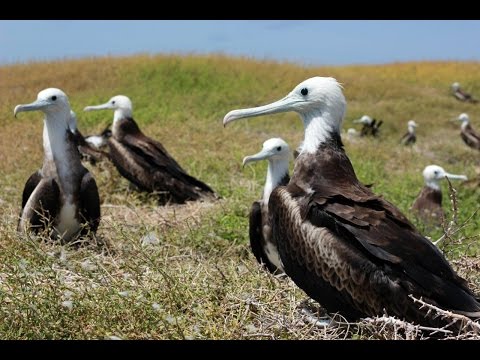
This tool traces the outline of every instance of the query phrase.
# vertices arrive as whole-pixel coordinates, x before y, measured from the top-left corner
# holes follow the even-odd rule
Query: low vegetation
[[[364,114],[384,120],[379,138],[344,138],[346,150],[360,179],[399,207],[424,234],[435,240],[448,233],[440,245],[456,269],[468,279],[473,289],[480,295],[480,281],[478,201],[479,195],[480,153],[465,146],[460,137],[460,124],[451,120],[463,112],[469,113],[473,126],[480,130],[480,105],[460,103],[450,93],[450,84],[458,80],[464,89],[480,98],[480,63],[456,62],[401,63],[377,66],[314,67],[220,56],[139,55],[125,58],[102,58],[22,64],[0,67],[0,319],[0,339],[369,339],[426,338],[440,334],[447,338],[478,338],[479,325],[452,316],[452,321],[464,321],[465,329],[458,335],[447,329],[425,329],[385,316],[350,324],[336,317],[336,326],[323,327],[320,320],[326,313],[288,279],[275,277],[262,270],[251,253],[248,242],[248,213],[252,202],[261,196],[267,165],[260,163],[242,168],[242,157],[257,152],[268,137],[280,136],[295,148],[302,139],[302,126],[297,115],[291,113],[247,120],[222,128],[222,118],[231,109],[261,105],[284,96],[299,82],[311,76],[333,76],[343,84],[348,106],[343,128],[357,127],[352,121]],[[103,215],[96,242],[62,245],[15,233],[24,181],[42,164],[42,115],[37,112],[13,117],[14,105],[33,101],[39,91],[48,87],[58,87],[68,94],[73,110],[78,114],[78,126],[84,134],[99,133],[113,119],[110,112],[82,113],[83,106],[101,103],[118,94],[128,95],[133,102],[135,118],[145,133],[160,141],[188,172],[210,185],[223,197],[218,202],[157,207],[154,197],[133,191],[111,164],[106,163],[90,168],[99,186]],[[428,164],[439,164],[448,172],[467,175],[473,181],[453,184],[455,192],[443,182],[444,204],[448,219],[457,220],[443,229],[427,228],[408,210],[423,185],[422,170]],[[411,147],[400,146],[399,141],[411,118],[418,123],[417,144]],[[449,193],[454,196],[457,211],[453,213]]]

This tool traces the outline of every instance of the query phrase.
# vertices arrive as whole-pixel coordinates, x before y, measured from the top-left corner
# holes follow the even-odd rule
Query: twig
[[[432,304],[426,302],[421,299],[418,299],[411,295],[408,296],[416,303],[421,304],[420,309],[425,308],[429,309],[429,312],[434,311],[437,315],[447,319],[451,319],[453,321],[445,327],[449,326],[456,322],[461,321],[463,326],[460,328],[463,332],[468,326],[476,332],[477,334],[480,333],[480,324],[472,320],[468,317],[464,315],[445,310],[442,309]],[[440,331],[440,329],[436,329],[436,331]]]
[[[448,184],[450,200],[452,205],[452,218],[447,228],[448,229],[444,229],[444,233],[439,239],[432,243],[437,246],[444,238],[450,239],[453,234],[453,230],[456,225],[457,225],[458,219],[458,204],[456,194],[457,192],[453,187],[450,181],[446,175],[445,178]]]

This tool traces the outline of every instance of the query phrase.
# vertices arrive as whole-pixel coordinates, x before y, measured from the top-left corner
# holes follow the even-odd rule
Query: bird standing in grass
[[[272,237],[277,246],[285,272],[301,289],[331,312],[338,312],[350,320],[371,316],[394,315],[406,320],[433,326],[444,326],[451,322],[429,314],[427,309],[420,308],[409,295],[419,298],[443,309],[475,316],[480,315],[480,304],[464,279],[457,275],[444,256],[428,239],[423,236],[394,205],[374,193],[357,179],[354,169],[344,150],[340,135],[340,131],[346,108],[346,103],[340,84],[332,77],[313,77],[302,82],[283,98],[270,104],[254,108],[234,110],[226,114],[223,121],[224,126],[238,119],[290,111],[298,112],[303,122],[305,131],[301,151],[295,162],[294,170],[288,185],[275,188],[270,195],[268,209],[272,230]]]
[[[418,124],[413,120],[409,120],[407,124],[407,134],[403,135],[400,141],[401,144],[406,145],[412,145],[416,143],[416,137],[415,130],[418,126]]]
[[[20,232],[31,231],[38,233],[47,231],[52,239],[59,239],[63,241],[70,241],[76,237],[96,232],[100,221],[100,200],[96,183],[90,172],[82,165],[74,136],[70,129],[71,113],[69,102],[67,96],[62,90],[54,88],[48,88],[39,93],[35,102],[23,105],[17,105],[14,110],[15,117],[19,112],[40,110],[45,114],[43,136],[44,158],[42,169],[32,174],[25,184],[22,197],[22,208],[18,226]]]
[[[473,98],[471,94],[464,92],[461,88],[459,83],[458,82],[454,82],[451,86],[452,91],[455,98],[460,101],[473,103],[477,103],[479,101],[474,98]]]
[[[463,141],[470,147],[477,150],[480,150],[480,134],[476,132],[472,126],[471,127],[469,116],[465,113],[461,113],[457,119],[457,120],[461,121],[461,132],[460,134]]]
[[[441,226],[445,219],[445,215],[442,206],[442,194],[439,182],[446,177],[450,180],[462,180],[466,181],[467,177],[464,175],[458,175],[447,173],[442,167],[435,165],[428,165],[423,171],[423,175],[425,184],[412,205],[412,210],[417,213],[420,218],[428,225],[432,225]]]
[[[258,153],[250,156],[246,156],[243,160],[243,165],[253,162],[264,160],[268,161],[267,175],[264,187],[262,199],[253,203],[251,209],[249,219],[249,232],[251,249],[255,257],[260,264],[264,264],[271,273],[284,273],[283,268],[277,248],[276,244],[272,241],[271,232],[271,227],[268,215],[268,203],[271,192],[278,186],[283,186],[287,185],[290,179],[289,174],[289,168],[290,150],[288,145],[282,138],[271,138],[264,142],[262,150]]]
[[[114,110],[114,116],[112,130],[112,136],[108,138],[110,158],[120,173],[142,191],[158,193],[160,204],[171,203],[184,203],[188,201],[201,200],[218,197],[208,185],[188,174],[167,151],[161,143],[145,135],[140,129],[132,115],[133,111],[131,101],[127,96],[119,95],[113,97],[105,104],[85,107],[84,111],[103,110]]]
[[[363,115],[360,119],[357,119],[352,122],[357,123],[359,123],[363,125],[362,130],[361,128],[360,136],[364,137],[365,136],[374,136],[374,137],[378,136],[380,127],[383,123],[383,120],[377,121],[376,119],[372,119],[371,117],[367,115]]]

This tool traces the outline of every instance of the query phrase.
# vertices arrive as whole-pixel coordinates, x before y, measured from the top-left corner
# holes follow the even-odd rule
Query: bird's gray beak
[[[20,112],[33,111],[40,110],[44,108],[50,104],[47,101],[43,100],[38,100],[29,104],[21,104],[16,106],[14,110],[14,116],[17,117],[17,114]]]
[[[464,180],[464,181],[468,180],[466,175],[459,175],[447,173],[445,173],[444,176],[451,180]]]
[[[353,120],[353,123],[360,123],[363,121],[360,119],[357,119]]]
[[[285,112],[293,110],[292,106],[299,101],[295,100],[290,94],[282,99],[267,105],[252,108],[233,110],[226,114],[223,120],[223,125],[225,126],[232,121],[244,118],[254,117],[264,115]]]
[[[93,106],[88,106],[83,109],[85,111],[91,111],[100,110],[113,109],[113,108],[110,102],[107,102],[107,103],[99,105]]]
[[[243,167],[244,167],[249,163],[267,159],[271,154],[270,155],[270,151],[264,150],[263,150],[258,153],[250,156],[246,156],[243,160]]]

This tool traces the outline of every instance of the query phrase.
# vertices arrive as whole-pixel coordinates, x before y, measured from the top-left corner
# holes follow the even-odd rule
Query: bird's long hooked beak
[[[362,121],[362,119],[355,119],[354,118],[353,123],[361,123]]]
[[[242,109],[233,110],[226,114],[223,120],[224,127],[229,123],[235,120],[245,118],[277,113],[290,111],[293,110],[291,106],[301,101],[296,99],[289,94],[289,95],[282,99],[267,105],[252,108]]]
[[[464,180],[464,181],[468,180],[466,175],[459,175],[447,173],[445,173],[444,176],[451,180]]]
[[[244,167],[249,163],[258,161],[266,159],[271,155],[270,151],[266,150],[263,150],[253,155],[248,156],[244,157],[243,162],[243,167]]]
[[[20,112],[33,111],[40,110],[44,108],[50,104],[47,101],[43,100],[37,100],[29,104],[21,104],[16,106],[14,110],[14,116],[17,117],[17,114]]]
[[[87,106],[82,110],[85,111],[93,111],[98,110],[113,109],[113,108],[110,102],[108,102],[103,104],[94,106]]]

